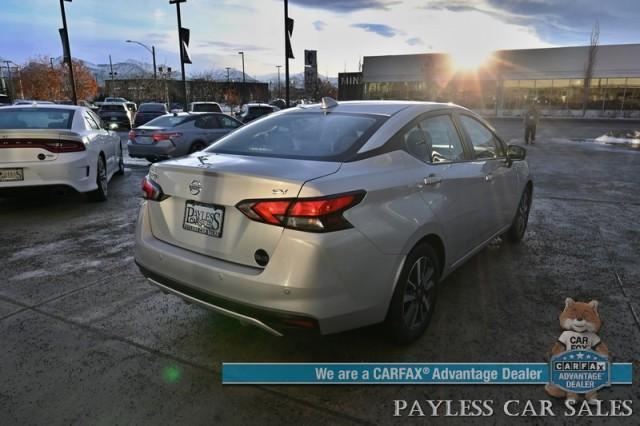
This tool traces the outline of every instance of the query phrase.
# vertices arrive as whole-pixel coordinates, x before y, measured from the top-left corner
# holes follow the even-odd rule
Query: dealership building
[[[537,102],[544,115],[570,116],[581,115],[584,96],[585,69],[589,58],[589,46],[494,51],[478,68],[466,70],[456,66],[455,60],[450,55],[437,53],[426,54],[377,56],[364,57],[362,74],[350,73],[339,76],[340,93],[346,94],[343,99],[358,97],[365,99],[393,99],[453,102],[478,111],[484,114],[501,116],[520,115],[530,102]],[[598,46],[595,58],[587,103],[587,115],[595,117],[640,117],[640,44]]]

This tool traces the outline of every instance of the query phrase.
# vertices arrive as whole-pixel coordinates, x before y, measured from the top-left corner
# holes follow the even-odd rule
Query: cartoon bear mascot
[[[608,357],[609,353],[608,349],[598,336],[597,334],[601,327],[602,323],[598,313],[598,301],[594,300],[587,303],[574,301],[571,297],[565,300],[565,307],[559,318],[561,327],[565,330],[560,336],[553,346],[551,352],[553,356],[566,351],[578,349],[594,350],[600,354]],[[564,391],[558,387],[549,383],[545,387],[546,392],[551,396],[558,398],[577,399],[577,394]],[[593,391],[585,394],[585,399],[591,404],[597,403],[597,392]]]

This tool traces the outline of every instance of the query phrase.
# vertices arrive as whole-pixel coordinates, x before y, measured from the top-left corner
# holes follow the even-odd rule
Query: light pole
[[[277,68],[278,76],[278,84],[277,88],[278,92],[278,98],[281,98],[281,92],[280,75],[280,68],[282,67],[281,65],[277,65],[276,68]]]
[[[72,55],[71,55],[67,24],[66,19],[66,15],[64,5],[64,1],[70,2],[73,0],[60,0],[60,5],[63,24],[64,38],[63,36],[64,50],[68,55],[68,61],[70,81],[72,94],[72,100],[74,105],[77,105],[77,98],[75,82],[73,70]]]
[[[14,89],[12,80],[12,76],[10,67],[11,61],[6,60],[4,61],[6,64],[8,73],[7,88],[9,95],[13,101],[14,97],[13,95]]]
[[[184,61],[183,48],[182,32],[181,17],[180,4],[186,2],[186,0],[169,0],[169,4],[175,4],[177,13],[178,33],[179,49],[181,69],[183,90],[184,103],[184,107],[186,110],[188,101],[187,96],[187,91]]]
[[[9,61],[3,61],[7,64],[7,68],[9,72],[9,79],[11,79],[11,73],[10,64],[13,64],[18,74],[19,85],[20,91],[21,99],[24,99],[24,94],[21,77],[20,65],[16,64],[15,62]]]
[[[147,50],[152,54],[153,67],[154,73],[154,79],[157,79],[156,57],[155,50],[155,46],[152,45],[150,49],[147,45],[146,45],[140,42],[132,40],[126,40],[127,43],[132,43],[137,44],[141,46]]]
[[[225,68],[227,72],[227,84],[231,83],[230,82],[230,67],[225,67]]]
[[[116,74],[118,73],[113,71],[113,67],[112,62],[111,55],[109,54],[110,75],[111,79],[111,89],[110,93],[112,97],[113,96],[114,86],[114,78]]]
[[[243,80],[243,84],[247,83],[246,82],[245,75],[245,68],[244,53],[245,52],[241,51],[237,53],[242,56],[242,66]]]

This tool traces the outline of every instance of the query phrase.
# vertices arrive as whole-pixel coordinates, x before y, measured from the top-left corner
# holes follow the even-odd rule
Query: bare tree
[[[599,47],[599,24],[597,20],[592,29],[588,51],[588,56],[584,74],[583,89],[582,116],[586,116],[586,111],[589,100],[590,91],[590,87],[593,76],[594,69],[597,61],[597,55]]]

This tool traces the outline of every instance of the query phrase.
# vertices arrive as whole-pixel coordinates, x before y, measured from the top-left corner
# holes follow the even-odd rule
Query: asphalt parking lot
[[[143,161],[128,162],[125,176],[113,179],[107,204],[86,203],[84,195],[28,195],[15,199],[0,199],[0,424],[52,423],[129,424],[221,423],[386,424],[401,420],[393,417],[393,399],[493,399],[501,403],[509,399],[546,399],[542,386],[221,386],[221,362],[541,362],[561,331],[557,319],[567,296],[582,300],[599,299],[604,326],[599,335],[609,347],[615,362],[634,362],[634,386],[615,386],[600,393],[603,399],[633,399],[636,411],[640,410],[639,340],[640,284],[640,151],[573,140],[596,137],[613,128],[640,127],[636,124],[560,122],[542,122],[537,143],[527,149],[535,180],[534,199],[529,228],[523,244],[514,247],[497,240],[443,282],[432,323],[423,338],[409,347],[397,347],[383,339],[378,326],[320,338],[278,338],[165,295],[144,281],[133,262],[133,235],[139,203],[139,184],[148,169]],[[520,121],[501,120],[494,123],[507,140],[521,138]],[[453,418],[428,418],[429,422],[456,423]],[[497,414],[490,422],[514,422]],[[616,419],[637,424],[638,413],[631,419]]]

